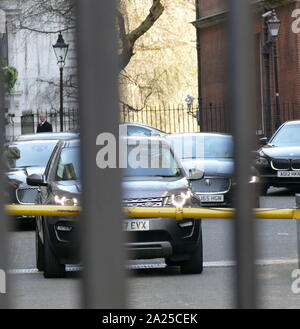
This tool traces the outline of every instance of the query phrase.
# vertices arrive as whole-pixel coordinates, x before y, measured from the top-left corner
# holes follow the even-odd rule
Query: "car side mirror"
[[[28,176],[26,180],[27,184],[30,186],[46,186],[48,185],[44,180],[42,175],[37,174],[33,174],[29,176]]]
[[[268,143],[268,138],[267,137],[263,137],[259,139],[260,144],[263,145],[267,145]]]
[[[200,169],[196,168],[191,168],[193,169],[189,169],[188,176],[187,178],[190,180],[199,180],[203,178],[204,176],[204,171]]]

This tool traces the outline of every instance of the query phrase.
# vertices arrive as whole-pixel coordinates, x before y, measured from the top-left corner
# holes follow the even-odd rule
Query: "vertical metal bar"
[[[300,220],[298,220],[296,221],[297,229],[297,243],[298,259],[298,267],[300,270]],[[300,194],[296,194],[296,208],[299,209],[300,209]]]
[[[117,84],[119,71],[117,53],[117,45],[115,29],[115,19],[116,5],[115,1],[83,0],[85,1],[77,1],[78,37],[77,44],[79,64],[81,142],[81,148],[83,191],[83,232],[82,236],[83,246],[84,278],[83,282],[84,306],[88,308],[116,309],[125,307],[125,292],[123,237],[121,226],[122,215],[120,206],[121,194],[120,184],[121,180],[120,170],[111,168],[101,169],[96,165],[96,156],[100,148],[96,143],[96,139],[99,134],[106,132],[118,138],[119,122],[118,86]]]
[[[6,243],[7,223],[7,217],[4,211],[4,207],[5,199],[4,194],[6,186],[5,182],[4,169],[4,164],[2,161],[2,156],[0,158],[0,309],[8,308],[8,297],[6,293],[6,277],[7,261],[6,257],[7,253]],[[5,131],[5,127],[4,123],[5,121],[4,98],[4,87],[3,74],[1,69],[0,72],[0,133],[0,156],[3,155],[3,151]]]
[[[5,115],[4,92],[4,81],[3,72],[4,71],[0,70],[0,309],[8,308],[8,296],[6,292],[6,286],[7,284],[6,279],[7,259],[7,222],[7,216],[4,210],[4,203],[6,202],[4,194],[7,188],[6,183],[4,165],[3,160],[3,156],[5,136]],[[0,9],[0,33],[4,41],[7,36],[3,33],[7,33],[6,28],[6,16],[4,11]],[[0,61],[2,61],[5,52],[3,51],[6,46],[4,42],[1,42],[0,47]]]
[[[63,117],[64,113],[63,108],[63,67],[60,67],[60,131],[63,132]]]
[[[264,38],[265,44],[262,49],[263,54],[264,58],[265,80],[265,92],[266,102],[264,107],[266,120],[265,123],[265,134],[269,139],[271,136],[272,129],[271,124],[271,115],[272,117],[271,108],[271,90],[270,85],[271,87],[270,76],[270,47],[268,43],[268,37],[269,35],[267,23],[267,18],[265,18],[264,23]]]
[[[276,110],[276,114],[275,129],[278,129],[281,124],[280,102],[279,86],[278,71],[278,60],[277,47],[277,43],[276,45],[277,39],[273,40],[273,50],[274,68],[274,72],[275,92],[275,98]]]
[[[229,99],[232,110],[230,120],[233,124],[233,132],[235,140],[235,155],[236,159],[235,166],[235,177],[237,185],[235,192],[236,221],[235,222],[236,241],[237,271],[237,288],[236,295],[238,308],[255,308],[256,304],[256,291],[254,257],[254,235],[253,214],[254,196],[249,183],[251,158],[250,151],[255,148],[255,119],[253,110],[255,107],[254,95],[253,58],[253,42],[252,23],[250,11],[250,0],[230,0],[230,7],[229,36],[229,66],[230,74]]]
[[[197,55],[198,69],[197,73],[198,85],[198,100],[199,118],[198,122],[199,130],[204,130],[202,126],[203,122],[202,103],[202,84],[201,73],[202,71],[201,52],[200,30],[197,26],[196,31],[196,35]],[[200,20],[201,15],[200,10],[200,2],[199,0],[195,0],[196,16],[196,21]]]

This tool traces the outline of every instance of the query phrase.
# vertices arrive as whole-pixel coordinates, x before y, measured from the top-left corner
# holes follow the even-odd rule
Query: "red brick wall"
[[[224,23],[217,25],[201,29],[200,32],[200,49],[201,61],[199,69],[201,78],[200,93],[204,102],[226,102],[226,87],[227,83],[226,68],[226,55],[227,37]],[[292,103],[300,102],[300,34],[293,33],[291,29],[292,23],[296,18],[291,17],[292,11],[296,8],[300,8],[300,3],[296,2],[291,4],[276,8],[276,12],[281,22],[280,33],[278,39],[278,61],[279,75],[280,101]],[[255,58],[256,60],[256,65],[262,64],[262,66],[256,69],[258,100],[263,102],[264,96],[260,99],[260,94],[264,94],[263,84],[260,80],[264,73],[263,58],[261,54],[261,48],[264,44],[263,20],[260,13],[257,13],[254,20],[253,31],[256,36]],[[201,17],[209,16],[226,10],[226,0],[215,0],[203,1],[199,0]],[[292,109],[290,105],[281,108],[282,119],[293,113],[295,119],[300,119],[300,106],[294,106]],[[271,52],[270,62],[271,74],[271,95],[275,95],[274,86],[273,56]],[[258,116],[261,116],[261,106],[257,105]],[[261,39],[261,46],[257,41]]]
[[[226,72],[226,34],[224,25],[217,25],[205,29],[200,32],[200,48],[201,64],[200,68],[201,82],[201,95],[204,102],[224,102],[226,95]]]
[[[215,14],[226,10],[227,8],[227,0],[199,0],[200,15],[203,17],[206,16],[214,15]]]

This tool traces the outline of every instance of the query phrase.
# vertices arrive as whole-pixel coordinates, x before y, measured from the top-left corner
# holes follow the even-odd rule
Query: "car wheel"
[[[44,269],[44,248],[41,239],[39,235],[37,225],[36,227],[35,233],[36,249],[36,264],[37,268],[39,271],[43,271]]]
[[[182,263],[181,263],[180,267],[182,275],[183,274],[198,274],[202,273],[203,269],[203,252],[202,235],[202,231],[200,231],[200,235],[198,244],[196,249],[189,260]]]
[[[57,258],[53,252],[50,245],[49,239],[44,228],[44,277],[47,278],[60,278],[65,276],[65,266],[64,264],[60,264]]]

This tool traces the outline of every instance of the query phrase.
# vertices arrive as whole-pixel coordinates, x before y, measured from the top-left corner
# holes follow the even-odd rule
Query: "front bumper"
[[[261,184],[265,186],[282,187],[295,187],[300,185],[300,177],[277,177],[277,171],[275,170],[271,167],[264,167],[262,168],[256,168],[259,170],[260,176],[260,180]]]
[[[187,219],[181,221],[171,218],[145,218],[149,223],[149,230],[145,231],[125,232],[125,247],[129,259],[139,259],[170,258],[177,261],[188,260],[198,244],[200,238],[201,228],[201,220]],[[46,228],[51,247],[57,258],[63,263],[75,263],[80,262],[79,223],[78,218],[74,218],[68,217],[64,218],[52,217],[46,217],[47,228]],[[71,227],[70,231],[60,231],[64,227]],[[136,219],[125,219],[128,221]]]
[[[132,259],[137,259],[166,258],[171,256],[173,252],[172,244],[168,241],[157,241],[155,242],[139,242],[125,243],[125,249],[129,258]]]
[[[187,219],[181,221],[171,218],[150,218],[144,220],[149,220],[150,228],[148,231],[127,232],[125,233],[127,243],[125,245],[127,252],[128,258],[133,259],[167,258],[172,258],[172,260],[181,261],[189,259],[191,255],[197,246],[199,241],[201,229],[201,220]]]
[[[232,196],[232,180],[230,177],[216,176],[206,176],[201,180],[192,182],[192,191],[201,198],[202,198],[201,202],[201,206],[206,207],[230,207],[232,204],[231,200]],[[220,200],[221,196],[223,197],[223,200]]]
[[[46,225],[44,234],[46,234],[51,246],[51,248],[56,256],[60,261],[61,263],[65,264],[80,263],[80,238],[79,217],[45,217],[45,221]],[[45,237],[42,238],[45,239]]]

